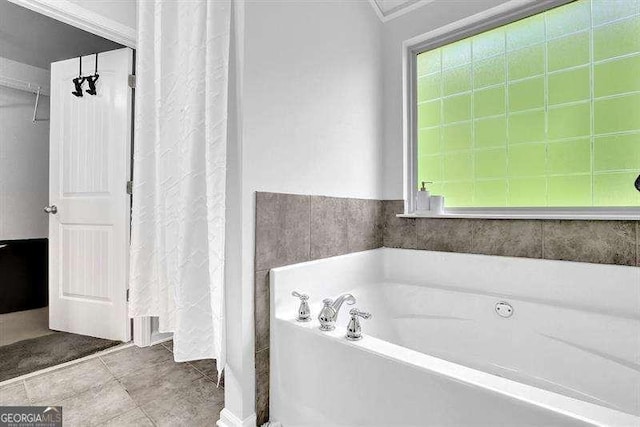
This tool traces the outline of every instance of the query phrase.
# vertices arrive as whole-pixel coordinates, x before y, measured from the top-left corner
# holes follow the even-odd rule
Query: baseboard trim
[[[152,333],[150,339],[151,342],[150,345],[154,345],[165,342],[173,340],[173,333]]]
[[[224,407],[220,414],[220,419],[216,422],[217,427],[255,427],[257,420],[255,413],[251,415],[243,420],[237,417]]]
[[[158,344],[159,344],[173,340],[173,335],[171,334],[168,336],[158,336],[156,337],[152,336],[151,346]]]

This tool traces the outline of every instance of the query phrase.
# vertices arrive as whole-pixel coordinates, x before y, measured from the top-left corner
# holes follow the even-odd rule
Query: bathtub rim
[[[560,414],[564,416],[590,424],[606,426],[613,425],[627,426],[640,424],[640,418],[634,415],[581,400],[498,376],[423,353],[367,335],[360,341],[349,341],[344,338],[344,332],[341,328],[328,332],[320,331],[318,321],[314,318],[311,322],[301,323],[296,321],[293,315],[289,316],[278,312],[276,301],[278,276],[290,270],[321,265],[335,259],[347,260],[351,258],[366,257],[368,253],[373,257],[383,257],[387,250],[415,252],[415,250],[403,249],[379,248],[376,249],[294,264],[271,269],[269,273],[270,301],[270,348],[274,348],[278,328],[285,326],[301,328],[324,339],[332,339],[357,350],[362,351],[418,369],[478,388],[484,389],[518,401]],[[272,357],[270,372],[271,381],[270,392],[275,393],[273,361]],[[536,259],[530,261],[582,264],[576,262]],[[479,257],[497,257],[492,255],[462,254],[453,254],[457,255]],[[380,262],[375,269],[384,276],[384,265]]]
[[[274,268],[269,271],[285,272],[306,267],[313,268],[332,261],[366,258],[377,258],[378,262],[375,266],[375,272],[380,276],[374,281],[393,281],[418,286],[434,287],[439,289],[477,294],[492,294],[497,297],[515,299],[599,314],[636,320],[640,320],[640,267],[624,265],[605,264],[538,258],[517,257],[494,255],[437,251],[414,249],[381,247],[373,249],[292,264]],[[547,296],[543,298],[515,292],[499,292],[482,290],[466,285],[459,286],[449,283],[435,283],[430,280],[419,280],[403,277],[397,277],[397,271],[389,271],[390,258],[398,254],[410,257],[422,255],[443,259],[477,262],[488,260],[511,263],[526,267],[536,264],[546,265],[564,270],[585,268],[599,270],[599,273],[625,271],[625,274],[633,275],[638,286],[634,288],[635,296],[624,301],[633,301],[633,306],[617,308],[595,306],[591,303],[575,302],[577,301],[566,302],[565,298],[551,297]]]

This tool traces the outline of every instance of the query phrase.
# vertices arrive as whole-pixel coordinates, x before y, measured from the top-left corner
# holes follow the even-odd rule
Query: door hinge
[[[133,186],[133,182],[131,181],[127,181],[126,188],[126,193],[130,195],[132,195]]]
[[[128,76],[128,86],[133,89],[134,88],[136,87],[136,76],[131,74],[129,75]]]
[[[126,302],[129,302],[130,300],[130,291],[128,288],[126,291]]]

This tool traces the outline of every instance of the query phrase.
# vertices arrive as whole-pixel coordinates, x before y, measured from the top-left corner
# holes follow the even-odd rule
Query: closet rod
[[[3,86],[32,93],[36,95],[33,115],[32,120],[33,123],[44,121],[48,121],[48,119],[41,119],[37,117],[37,112],[41,94],[42,95],[48,95],[48,91],[45,91],[41,86],[15,79],[0,75],[0,86]]]
[[[12,78],[0,75],[0,86],[3,86],[36,94],[44,95],[49,96],[48,88],[29,82],[27,82]]]

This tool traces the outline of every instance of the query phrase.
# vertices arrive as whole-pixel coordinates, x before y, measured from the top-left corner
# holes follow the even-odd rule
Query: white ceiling
[[[408,12],[416,8],[432,2],[433,0],[372,0],[371,2],[377,13],[383,21],[389,20]]]
[[[122,47],[121,45],[45,16],[4,0],[0,0],[0,57],[41,68],[49,69],[50,63],[83,55],[116,49]]]

